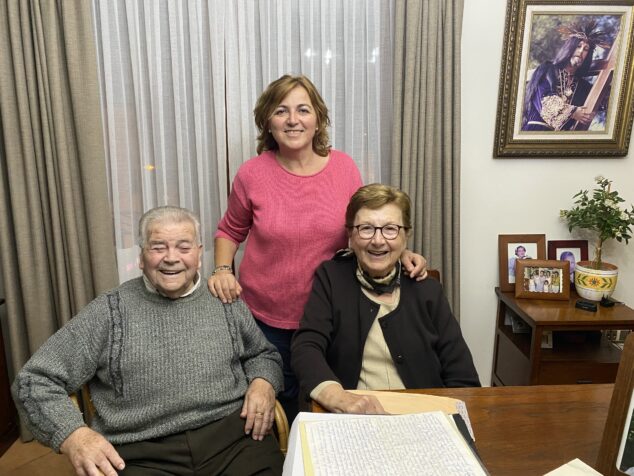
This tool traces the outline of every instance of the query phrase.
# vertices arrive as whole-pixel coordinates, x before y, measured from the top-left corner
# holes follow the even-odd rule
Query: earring
[[[269,135],[271,133],[271,129],[269,129],[268,131]]]

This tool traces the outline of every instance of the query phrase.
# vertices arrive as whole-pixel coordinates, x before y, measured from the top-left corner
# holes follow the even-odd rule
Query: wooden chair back
[[[429,277],[433,278],[439,281],[441,281],[440,272],[438,269],[431,269],[431,268],[427,270],[428,276]]]

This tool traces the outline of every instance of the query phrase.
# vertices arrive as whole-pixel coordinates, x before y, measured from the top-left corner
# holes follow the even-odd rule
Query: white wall
[[[595,176],[602,175],[614,182],[613,186],[629,204],[634,203],[634,151],[624,158],[598,159],[494,159],[492,154],[506,7],[506,0],[470,0],[465,2],[462,42],[461,247],[461,326],[474,358],[483,385],[490,385],[493,353],[496,306],[494,287],[498,285],[498,259],[497,238],[499,234],[545,233],[546,240],[579,239],[579,235],[571,235],[564,223],[559,220],[559,210],[572,206],[572,196],[581,189],[593,189]],[[627,245],[613,241],[605,245],[604,259],[620,267],[618,286],[613,297],[633,306],[632,293],[634,286],[634,241]]]

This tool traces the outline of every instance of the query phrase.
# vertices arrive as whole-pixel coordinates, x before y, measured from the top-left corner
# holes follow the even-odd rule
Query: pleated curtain
[[[46,339],[99,293],[117,284],[113,234],[113,219],[109,205],[92,25],[90,3],[70,0],[0,1],[0,264],[8,317],[4,330],[5,345],[9,348],[10,375],[14,373]]]
[[[463,0],[396,0],[395,7],[393,100],[394,104],[394,120],[392,130],[391,182],[408,193],[413,203],[413,219],[414,227],[410,243],[412,249],[422,250],[431,267],[439,269],[444,288],[455,314],[459,317],[460,217],[460,44],[463,8]]]

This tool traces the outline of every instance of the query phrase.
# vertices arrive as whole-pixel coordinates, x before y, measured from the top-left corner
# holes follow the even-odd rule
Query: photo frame
[[[494,157],[598,157],[627,156],[633,119],[634,85],[633,61],[634,39],[633,18],[634,0],[575,0],[563,2],[556,0],[508,0],[496,121]]]
[[[570,263],[570,281],[571,287],[574,287],[574,271],[576,263],[581,260],[588,260],[588,240],[554,240],[548,241],[547,254],[547,258],[550,260],[568,260]]]
[[[557,300],[568,300],[570,295],[570,281],[569,274],[570,262],[557,260],[518,260],[516,267],[515,294],[516,298]]]
[[[512,235],[498,235],[499,267],[499,278],[500,290],[504,292],[513,292],[515,289],[515,263],[518,259],[546,259],[545,242],[545,234],[514,234]],[[524,247],[524,255],[519,257],[516,253],[519,247]]]
[[[634,385],[634,333],[630,333],[626,339],[620,361],[601,444],[597,460],[597,471],[606,476],[614,476],[627,474],[625,466],[629,466],[634,456],[634,442],[631,437],[631,432],[634,423],[632,412],[634,405],[633,389]]]

